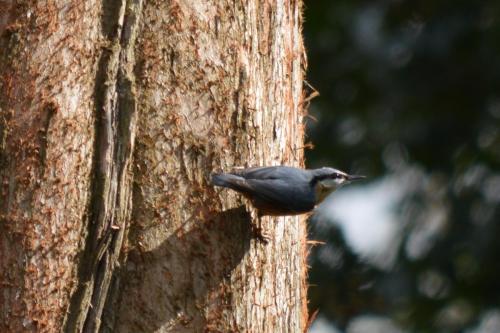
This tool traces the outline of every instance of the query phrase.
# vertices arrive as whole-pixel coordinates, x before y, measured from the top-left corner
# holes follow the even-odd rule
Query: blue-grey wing
[[[300,182],[306,178],[312,177],[308,171],[292,167],[280,166],[275,166],[273,167],[256,167],[239,170],[235,170],[231,172],[231,173],[242,177],[246,179],[258,179],[262,180],[267,179],[295,179]]]
[[[300,185],[292,184],[282,179],[267,179],[263,180],[259,179],[246,179],[247,189],[252,199],[256,205],[269,206],[274,208],[277,210],[295,212],[304,212],[312,210],[315,204],[314,194],[307,184]]]

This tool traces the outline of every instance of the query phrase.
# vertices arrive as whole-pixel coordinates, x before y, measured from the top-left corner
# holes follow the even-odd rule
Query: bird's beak
[[[347,178],[348,182],[349,180],[350,182],[359,180],[367,178],[365,177],[367,176],[357,175],[348,175]]]

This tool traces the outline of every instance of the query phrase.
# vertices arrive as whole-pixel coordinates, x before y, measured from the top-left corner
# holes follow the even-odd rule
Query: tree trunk
[[[306,323],[305,252],[305,227],[302,217],[263,218],[263,226],[271,241],[266,245],[252,238],[251,223],[256,223],[256,214],[237,193],[211,187],[210,172],[242,166],[303,164],[302,84],[305,61],[301,33],[301,1],[201,1],[183,0],[161,1],[99,1],[0,2],[0,277],[0,332],[303,332]]]

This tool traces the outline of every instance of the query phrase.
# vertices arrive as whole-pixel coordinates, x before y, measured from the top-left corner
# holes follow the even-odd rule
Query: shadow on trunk
[[[218,213],[213,218],[204,223],[200,220],[196,226],[187,232],[177,232],[152,251],[144,252],[133,250],[129,253],[128,261],[120,274],[122,287],[115,284],[119,294],[117,308],[120,318],[129,318],[130,322],[116,322],[114,329],[121,332],[155,331],[160,328],[177,332],[189,332],[195,327],[203,327],[217,322],[218,317],[231,303],[231,294],[226,291],[233,284],[241,284],[237,281],[230,281],[231,273],[239,264],[250,248],[251,232],[251,217],[243,206]],[[133,304],[143,304],[140,308],[133,308]],[[186,266],[185,261],[191,262]],[[138,298],[142,302],[135,302]],[[154,307],[148,306],[155,303]]]

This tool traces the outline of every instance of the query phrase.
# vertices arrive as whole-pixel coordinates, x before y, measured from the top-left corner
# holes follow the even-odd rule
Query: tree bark
[[[301,332],[306,326],[305,249],[305,225],[302,217],[263,218],[263,226],[271,241],[266,245],[252,238],[251,223],[256,223],[256,214],[238,194],[210,186],[210,173],[238,166],[281,165],[303,166],[302,80],[305,61],[301,33],[301,1],[160,1],[124,0],[76,2],[50,1],[38,4],[2,1],[0,9],[0,111],[0,332]]]

